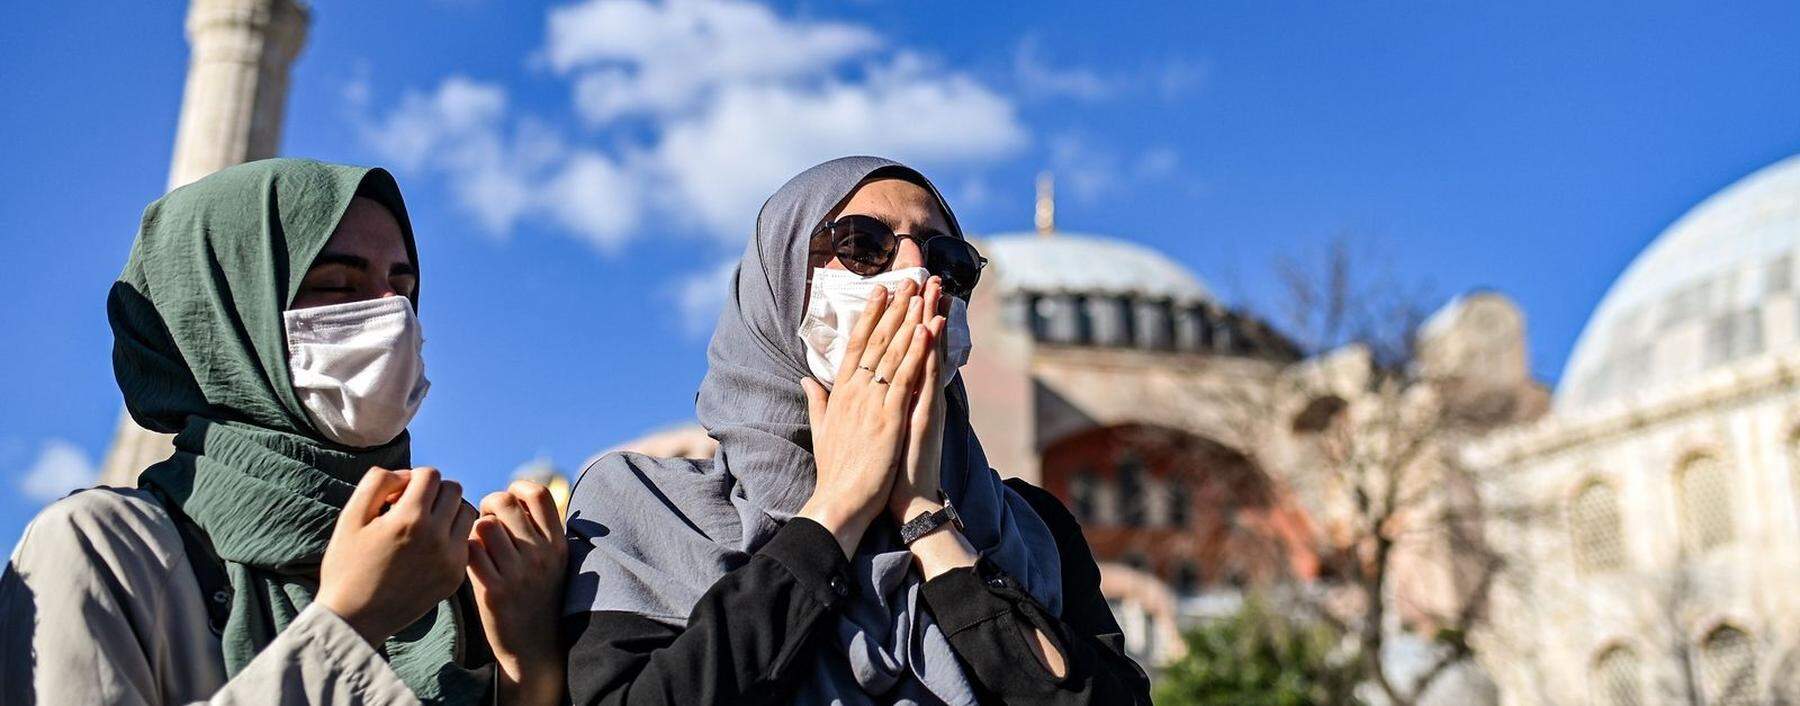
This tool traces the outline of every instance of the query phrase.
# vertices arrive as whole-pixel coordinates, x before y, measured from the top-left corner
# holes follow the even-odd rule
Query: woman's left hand
[[[555,704],[562,700],[565,658],[558,643],[556,622],[559,614],[566,562],[566,543],[559,511],[546,487],[529,481],[514,481],[507,490],[487,495],[480,504],[481,514],[470,534],[469,572],[483,627],[499,667],[501,703],[511,704]]]
[[[934,315],[927,325],[934,343],[921,374],[924,378],[910,412],[907,437],[902,464],[889,495],[888,510],[894,521],[902,525],[909,520],[941,509],[941,467],[945,418],[945,402],[941,380],[941,369],[945,356],[945,315]],[[944,526],[918,539],[909,548],[925,579],[929,580],[950,570],[974,565],[978,555],[966,538],[954,526]],[[940,312],[942,297],[941,280],[934,276],[928,283],[924,297],[926,311]]]
[[[927,283],[924,294],[924,310],[929,314],[926,325],[932,336],[933,346],[927,357],[922,375],[923,379],[909,412],[908,430],[901,471],[897,474],[888,499],[888,510],[894,521],[902,524],[913,517],[940,508],[940,471],[945,413],[942,387],[939,383],[944,352],[945,317],[939,314],[942,298],[941,280],[934,276]]]

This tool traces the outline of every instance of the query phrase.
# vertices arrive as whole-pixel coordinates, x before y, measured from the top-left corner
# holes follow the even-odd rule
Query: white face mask
[[[854,326],[876,288],[884,288],[894,294],[905,280],[923,286],[930,274],[923,266],[894,270],[865,278],[847,270],[814,268],[811,274],[811,291],[799,335],[806,349],[809,368],[815,379],[830,390],[843,361],[846,346]],[[947,385],[961,366],[967,362],[972,346],[967,317],[967,302],[957,297],[948,297],[950,305],[944,333],[947,357],[940,369],[940,386]]]
[[[327,438],[345,446],[364,448],[386,444],[406,429],[429,389],[422,356],[422,329],[408,297],[390,296],[375,299],[286,311],[283,316],[288,343],[288,358],[293,387],[315,428]]]

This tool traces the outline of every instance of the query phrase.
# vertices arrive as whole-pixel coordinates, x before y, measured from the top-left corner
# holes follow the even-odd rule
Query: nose
[[[891,269],[899,269],[925,266],[923,253],[918,242],[910,238],[902,238],[899,243]]]
[[[369,298],[376,299],[394,296],[404,296],[402,293],[396,290],[388,279],[384,277],[370,278],[369,293]]]

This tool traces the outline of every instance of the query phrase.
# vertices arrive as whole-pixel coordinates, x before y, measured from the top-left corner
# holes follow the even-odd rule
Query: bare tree
[[[1481,497],[1480,485],[1452,454],[1460,441],[1506,421],[1519,406],[1460,396],[1452,379],[1419,364],[1418,335],[1426,313],[1424,287],[1407,287],[1355,256],[1348,241],[1340,237],[1315,258],[1284,258],[1275,269],[1285,291],[1280,324],[1302,359],[1251,385],[1196,382],[1191,405],[1225,427],[1235,450],[1291,490],[1318,520],[1316,574],[1290,573],[1277,579],[1301,589],[1281,592],[1343,634],[1379,700],[1398,706],[1414,706],[1447,674],[1474,657],[1469,635],[1485,617],[1490,594],[1505,566],[1504,557],[1483,540],[1484,529],[1497,519],[1530,522],[1529,507],[1502,507]],[[1404,633],[1419,636],[1432,645],[1424,666],[1400,674],[1385,656]]]

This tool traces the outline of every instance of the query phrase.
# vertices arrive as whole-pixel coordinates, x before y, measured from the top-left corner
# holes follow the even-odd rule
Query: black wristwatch
[[[940,490],[939,495],[943,507],[936,511],[923,514],[904,523],[900,529],[900,536],[903,544],[909,546],[917,540],[940,528],[946,524],[950,524],[960,531],[964,530],[964,525],[952,503]]]

